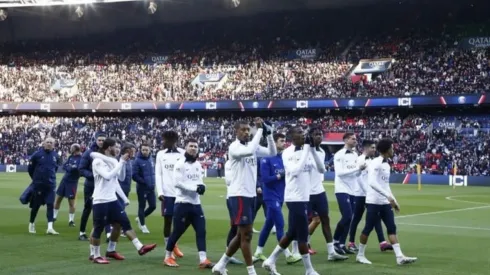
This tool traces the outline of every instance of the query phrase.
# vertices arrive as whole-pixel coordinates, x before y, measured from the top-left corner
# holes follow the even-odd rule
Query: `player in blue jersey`
[[[276,228],[276,237],[279,242],[284,235],[284,218],[282,212],[282,206],[284,202],[285,174],[284,165],[282,159],[282,152],[285,146],[285,135],[278,133],[273,136],[278,154],[275,156],[263,158],[260,162],[260,180],[262,183],[262,188],[263,200],[266,207],[266,220],[259,237],[258,246],[254,255],[254,260],[260,260],[264,261],[268,258],[263,253],[263,249],[274,225]],[[290,264],[301,261],[301,256],[294,256],[288,249],[284,249],[284,253],[287,263]]]
[[[56,221],[59,209],[63,198],[67,198],[69,205],[69,227],[74,227],[75,225],[74,221],[75,211],[75,202],[77,191],[78,183],[80,176],[78,168],[81,158],[81,149],[79,144],[73,144],[70,148],[70,156],[63,166],[65,173],[58,188],[56,193],[56,197],[54,207],[54,216],[53,214],[54,221]]]

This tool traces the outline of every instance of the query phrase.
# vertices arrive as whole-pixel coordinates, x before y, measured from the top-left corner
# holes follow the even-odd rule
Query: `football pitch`
[[[366,253],[367,258],[373,262],[372,266],[357,264],[352,256],[345,262],[327,262],[326,245],[319,229],[312,237],[312,245],[319,253],[312,256],[313,265],[320,274],[346,274],[448,275],[486,275],[490,274],[490,187],[461,187],[454,189],[448,186],[436,186],[424,185],[420,192],[415,185],[391,185],[401,206],[401,213],[397,215],[398,230],[402,249],[405,254],[419,258],[418,262],[409,266],[397,266],[392,252],[380,252],[374,232],[371,237]],[[55,227],[60,236],[45,236],[46,225],[45,208],[40,209],[36,224],[37,235],[28,234],[29,209],[17,200],[29,181],[28,173],[0,173],[0,241],[2,250],[0,258],[0,274],[97,274],[177,274],[181,275],[211,274],[210,270],[199,270],[194,233],[191,227],[178,244],[186,256],[178,261],[180,268],[165,267],[162,263],[165,249],[162,236],[162,220],[159,209],[149,217],[147,224],[151,234],[143,234],[135,229],[143,243],[155,242],[159,245],[156,250],[142,257],[138,255],[131,243],[126,239],[120,239],[117,250],[126,256],[126,261],[113,261],[108,265],[96,265],[88,261],[89,243],[77,240],[80,215],[82,208],[82,183],[79,187],[76,218],[77,228],[68,228],[68,202],[63,202]],[[215,263],[224,252],[229,220],[224,198],[225,190],[224,179],[206,179],[207,189],[202,201],[207,221],[207,243],[208,257]],[[302,262],[287,266],[283,257],[279,257],[277,270],[284,275],[296,275],[305,274]],[[326,183],[333,229],[340,218],[331,184]],[[137,209],[134,184],[127,210],[134,228]],[[247,274],[244,266],[228,265],[229,274]],[[275,235],[271,235],[264,251],[267,256],[276,244]],[[255,227],[260,230],[264,220],[263,213],[259,212]],[[268,273],[256,263],[257,275]],[[258,234],[253,235],[253,251],[256,247]],[[105,251],[107,245],[103,243],[101,251]],[[241,252],[236,255],[242,260]],[[91,229],[91,219],[87,228]]]

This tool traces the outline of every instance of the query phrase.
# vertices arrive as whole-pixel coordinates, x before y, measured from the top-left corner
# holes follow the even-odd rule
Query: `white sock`
[[[172,251],[166,251],[165,258],[166,259],[172,258]]]
[[[256,272],[254,267],[253,265],[251,266],[247,266],[248,275],[256,275]]]
[[[135,247],[138,251],[143,247],[143,244],[140,242],[138,238],[136,238],[132,240],[132,242]]]
[[[298,243],[297,241],[293,240],[292,243],[292,254],[297,255],[295,254],[299,254]]]
[[[203,261],[207,260],[207,256],[205,251],[200,251],[198,252],[199,256],[200,263],[205,262]]]
[[[273,263],[276,264],[274,263],[278,260],[277,259],[282,252],[283,254],[284,249],[278,245],[277,245],[272,253],[269,257],[268,259]]]
[[[87,234],[84,232],[80,232],[79,235],[81,236]]]
[[[90,256],[93,256],[94,254],[94,246],[90,244]]]
[[[116,248],[117,242],[114,242],[110,240],[107,248],[107,252],[112,252],[116,251]]]
[[[358,254],[356,255],[361,256],[363,256],[361,257],[365,256],[365,250],[367,245],[360,243],[359,246]]]
[[[94,258],[96,258],[101,257],[100,250],[100,246],[94,246]]]
[[[53,222],[48,222],[48,230],[51,229],[52,231],[53,227]]]
[[[335,253],[334,244],[332,243],[327,243],[327,248],[328,254],[333,254]]]
[[[259,254],[263,253],[263,247],[258,246],[256,250],[255,254]]]
[[[75,217],[75,213],[69,213],[69,221],[72,222],[74,221]]]
[[[289,257],[293,255],[292,254],[288,248],[286,248],[286,250],[285,248],[283,252],[285,256],[285,257]]]
[[[305,269],[306,269],[306,273],[308,274],[308,273],[313,271],[312,262],[311,264],[310,255],[308,254],[303,254],[305,255],[301,255]]]
[[[399,243],[395,244],[392,245],[394,252],[397,258],[398,257],[402,257],[404,256],[401,250],[400,245]]]
[[[219,261],[218,263],[221,267],[225,268],[223,267],[227,267],[226,266],[230,260],[231,257],[228,257],[225,252]]]
[[[166,237],[164,239],[166,245],[168,243],[168,239],[170,238]]]
[[[56,219],[58,214],[59,209],[54,209],[53,212],[53,218]]]

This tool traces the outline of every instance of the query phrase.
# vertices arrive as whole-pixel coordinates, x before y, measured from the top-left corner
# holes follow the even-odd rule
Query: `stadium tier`
[[[201,24],[162,26],[155,35],[155,28],[135,29],[109,33],[89,39],[60,40],[53,44],[45,41],[7,43],[1,46],[0,89],[0,102],[78,102],[181,101],[301,99],[375,97],[400,97],[428,95],[481,94],[490,91],[488,38],[479,37],[487,31],[485,24],[460,26],[454,23],[444,26],[439,18],[430,24],[410,18],[410,29],[393,17],[392,28],[372,23],[377,31],[354,31],[349,24],[337,25],[335,30],[328,28],[336,16],[318,18],[318,12],[303,14],[284,14],[269,16],[257,16],[248,20],[248,29],[241,29],[242,20],[233,18]],[[305,29],[322,24],[329,36]]]
[[[360,139],[378,140],[384,137],[391,137],[395,139],[395,155],[393,159],[393,170],[399,173],[414,172],[416,163],[422,163],[424,173],[433,174],[450,174],[456,160],[459,175],[490,175],[490,164],[489,159],[490,117],[486,115],[464,116],[443,116],[408,114],[401,115],[393,112],[385,112],[375,114],[329,115],[307,114],[298,117],[284,116],[265,117],[272,122],[278,132],[286,133],[289,127],[299,125],[306,127],[320,124],[325,133],[324,145],[339,144],[339,136],[346,132],[355,132]],[[68,158],[70,145],[78,142],[84,149],[92,143],[96,132],[101,131],[112,137],[131,142],[138,146],[143,142],[151,144],[154,156],[162,145],[162,133],[167,130],[176,130],[181,137],[181,145],[188,138],[197,138],[200,142],[201,162],[208,167],[216,167],[224,156],[230,143],[235,140],[233,125],[237,115],[204,116],[200,118],[192,117],[146,116],[131,117],[109,116],[51,117],[32,115],[0,116],[2,147],[0,153],[0,163],[22,165],[27,164],[29,157],[48,135],[56,139],[60,156]],[[325,160],[329,171],[333,170],[332,154]],[[243,117],[251,122],[253,117]]]

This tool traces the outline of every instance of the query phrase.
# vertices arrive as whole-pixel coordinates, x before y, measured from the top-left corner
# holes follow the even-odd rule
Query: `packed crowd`
[[[431,31],[420,28],[415,31],[389,30],[370,33],[361,38],[351,31],[350,26],[337,26],[336,33],[311,30],[311,26],[330,25],[336,16],[311,17],[306,13],[294,16],[266,16],[255,18],[242,31],[236,31],[237,25],[243,25],[243,19],[232,18],[207,24],[191,24],[161,28],[162,36],[154,36],[153,29],[143,30],[124,30],[124,34],[119,33],[105,34],[103,38],[94,38],[92,42],[72,40],[58,43],[10,45],[4,45],[0,51],[0,101],[39,102],[80,101],[87,102],[116,101],[139,101],[307,98],[376,96],[396,96],[442,94],[481,93],[490,91],[489,62],[490,48],[463,50],[457,43],[461,37],[460,33],[436,28]],[[395,60],[390,71],[353,83],[350,74],[359,59],[391,58]],[[193,81],[199,74],[221,74],[225,76],[221,82],[200,84]],[[298,49],[316,49],[310,58],[304,58],[294,52]],[[152,56],[162,62],[152,62]],[[220,34],[216,34],[216,29],[220,29]],[[127,45],[123,51],[121,45]]]
[[[394,113],[381,113],[362,116],[354,115],[309,115],[302,117],[279,116],[267,118],[274,124],[276,131],[286,133],[289,127],[299,125],[306,127],[313,124],[320,125],[327,132],[355,132],[361,141],[365,139],[376,140],[385,137],[392,137],[395,141],[395,154],[393,160],[393,168],[398,173],[413,172],[416,162],[423,166],[423,173],[440,174],[452,173],[455,162],[458,174],[475,175],[490,175],[489,147],[490,129],[480,127],[490,125],[490,116],[444,118],[459,123],[443,125],[457,125],[457,128],[449,127],[434,126],[433,122],[436,118],[429,116],[410,115],[406,116]],[[186,138],[193,137],[198,139],[201,147],[200,161],[213,168],[224,157],[228,146],[234,139],[232,123],[238,118],[233,116],[211,117],[181,117],[177,118],[165,117],[104,117],[96,116],[74,117],[43,117],[30,115],[0,117],[0,164],[26,164],[30,155],[38,148],[45,137],[52,136],[57,140],[57,149],[61,157],[66,158],[71,144],[78,143],[84,148],[90,145],[96,132],[102,131],[113,137],[139,145],[143,142],[151,144],[154,156],[161,147],[161,135],[166,130],[173,129],[179,133],[181,144]],[[325,161],[330,170],[332,169],[332,156],[330,153]],[[247,116],[242,119],[253,119]]]

